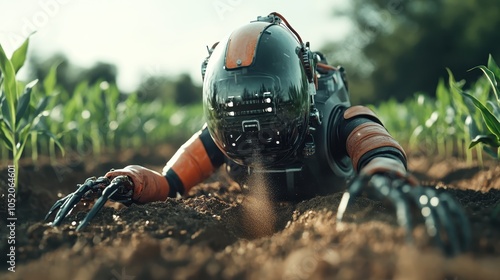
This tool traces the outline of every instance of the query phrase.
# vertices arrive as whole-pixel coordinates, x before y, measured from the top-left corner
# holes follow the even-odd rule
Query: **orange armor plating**
[[[357,171],[358,162],[364,154],[374,149],[382,147],[393,147],[399,150],[406,157],[404,150],[400,145],[388,132],[381,124],[374,122],[367,122],[369,123],[364,123],[356,127],[348,136],[346,146],[347,152],[353,163],[353,167]],[[353,106],[345,111],[344,118],[347,119],[357,116],[367,116],[378,120],[374,112],[363,106]]]
[[[269,24],[267,23],[257,23],[249,25],[247,28],[240,29],[234,32],[229,39],[227,50],[225,65],[227,69],[234,69],[239,67],[243,67],[250,66],[254,59],[257,44],[260,37],[261,33]]]
[[[167,169],[172,169],[177,175],[181,181],[185,189],[186,195],[192,187],[206,179],[213,173],[215,169],[211,162],[206,150],[202,142],[199,137],[199,133],[197,133],[187,142],[182,146],[179,149],[176,153],[168,162],[164,169],[163,173],[166,174]]]
[[[351,118],[355,116],[369,116],[378,120],[378,118],[374,112],[368,108],[364,106],[358,105],[348,108],[344,113],[344,117],[346,120]]]

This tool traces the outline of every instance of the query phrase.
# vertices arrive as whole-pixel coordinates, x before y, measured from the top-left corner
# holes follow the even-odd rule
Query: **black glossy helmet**
[[[209,131],[217,146],[232,160],[241,165],[263,167],[284,164],[292,160],[299,149],[303,148],[304,140],[308,133],[309,117],[313,95],[315,90],[313,80],[312,61],[308,46],[302,43],[300,36],[291,28],[283,17],[276,13],[271,13],[237,29],[210,51],[210,56],[202,66],[204,111]]]

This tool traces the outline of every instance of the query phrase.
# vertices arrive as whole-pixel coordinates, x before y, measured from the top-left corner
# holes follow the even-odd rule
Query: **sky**
[[[29,56],[36,55],[42,59],[58,52],[65,54],[71,63],[84,67],[90,67],[98,61],[114,64],[118,70],[118,84],[121,89],[130,91],[135,89],[141,80],[149,76],[164,75],[174,76],[183,73],[188,73],[193,77],[193,81],[201,83],[200,64],[207,55],[206,48],[230,33],[234,29],[270,12],[278,12],[283,15],[304,40],[311,42],[311,49],[319,49],[325,42],[339,40],[349,34],[349,21],[345,18],[333,17],[334,10],[347,6],[347,0],[254,0],[250,1],[238,0],[91,0],[0,0],[0,43],[5,50],[8,56],[31,34]],[[21,77],[26,76],[26,72],[20,72]]]

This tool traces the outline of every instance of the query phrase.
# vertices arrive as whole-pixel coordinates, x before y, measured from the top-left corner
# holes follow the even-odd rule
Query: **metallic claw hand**
[[[90,177],[82,184],[77,185],[78,189],[74,192],[59,200],[53,205],[45,217],[46,222],[53,212],[59,209],[51,226],[59,226],[66,216],[70,214],[73,208],[83,199],[88,200],[98,198],[95,204],[77,228],[77,230],[84,228],[95,215],[104,205],[109,200],[119,202],[129,206],[132,202],[133,186],[132,181],[126,176],[118,176],[111,180],[106,177]]]
[[[468,250],[471,242],[471,235],[469,221],[462,208],[448,193],[440,192],[434,189],[421,186],[411,186],[403,178],[393,178],[386,175],[377,174],[370,176],[361,176],[353,180],[344,194],[338,208],[337,217],[337,224],[340,225],[344,214],[348,206],[350,201],[362,192],[366,188],[373,191],[378,196],[389,200],[395,208],[398,224],[406,229],[407,237],[408,242],[412,242],[413,219],[411,209],[417,208],[423,218],[426,227],[427,233],[444,252],[446,254],[452,256]]]

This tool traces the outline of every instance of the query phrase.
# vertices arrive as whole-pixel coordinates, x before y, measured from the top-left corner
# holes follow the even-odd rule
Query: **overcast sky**
[[[341,18],[332,18],[333,11],[346,5],[346,0],[254,0],[250,1],[238,0],[121,0],[0,0],[0,43],[9,55],[20,45],[30,33],[37,31],[31,38],[29,55],[48,56],[56,52],[63,52],[72,63],[88,68],[97,61],[112,63],[118,67],[118,85],[126,90],[133,90],[142,78],[151,75],[177,75],[184,72],[193,76],[195,82],[201,82],[200,65],[202,60],[207,54],[206,47],[219,40],[235,28],[252,20],[261,15],[266,15],[274,11],[281,13],[299,33],[304,41],[310,41],[312,48],[320,48],[325,42],[339,39],[348,34],[348,20]]]

